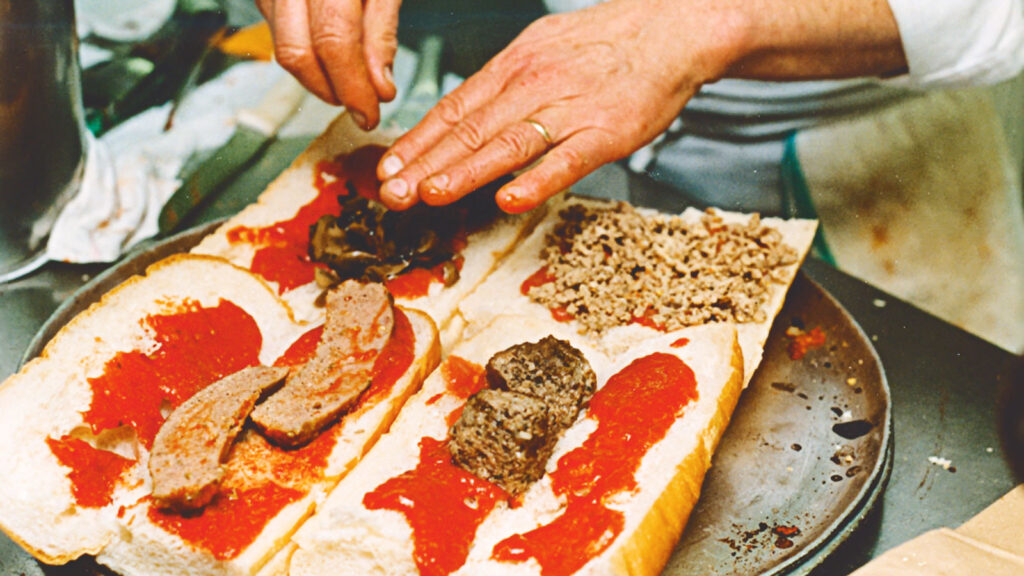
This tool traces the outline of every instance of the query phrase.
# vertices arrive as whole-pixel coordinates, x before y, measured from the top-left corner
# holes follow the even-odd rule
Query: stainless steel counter
[[[1005,384],[1013,355],[890,296],[821,262],[809,260],[803,270],[839,300],[873,341],[887,374],[893,401],[895,447],[893,471],[882,500],[857,531],[813,574],[830,575],[847,573],[878,554],[935,527],[959,525],[1011,489],[1016,482],[1001,447],[997,424],[999,387]],[[85,281],[103,270],[103,266],[79,266],[51,263],[33,276],[0,287],[0,379],[16,371],[22,353],[44,320]],[[233,213],[246,204],[305,146],[305,142],[276,142],[265,157],[197,216],[196,223]],[[81,566],[58,568],[40,566],[5,537],[0,536],[0,575],[75,574],[90,570]],[[623,175],[611,170],[589,180],[588,185],[614,196],[627,184]],[[953,465],[947,470],[929,461],[929,457],[947,458]]]

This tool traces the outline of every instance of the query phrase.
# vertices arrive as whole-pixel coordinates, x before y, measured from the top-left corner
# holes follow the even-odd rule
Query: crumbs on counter
[[[850,465],[855,461],[856,455],[854,448],[848,445],[840,445],[829,459],[835,464],[841,466]]]
[[[773,382],[769,385],[774,389],[791,393],[795,392],[796,388],[795,384],[788,382]]]
[[[774,543],[777,548],[786,549],[791,548],[794,544],[792,538],[800,535],[800,529],[796,526],[791,526],[777,525],[772,529],[772,533],[777,537]]]
[[[929,456],[928,461],[932,464],[940,467],[954,474],[957,470],[950,460],[946,458],[935,456]]]
[[[822,347],[826,341],[826,336],[824,331],[819,326],[807,331],[797,326],[791,326],[786,330],[785,334],[790,340],[788,347],[788,353],[791,360],[799,360],[805,357],[808,351]]]

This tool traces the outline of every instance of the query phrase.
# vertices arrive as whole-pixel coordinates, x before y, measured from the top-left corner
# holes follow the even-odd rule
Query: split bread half
[[[232,217],[193,249],[193,253],[217,256],[260,274],[265,273],[253,260],[268,241],[280,244],[281,238],[268,239],[266,231],[297,218],[306,222],[306,228],[283,241],[298,249],[294,255],[305,255],[308,245],[307,228],[324,214],[337,215],[337,203],[332,204],[333,198],[346,192],[345,180],[360,180],[379,185],[374,175],[379,153],[398,136],[392,131],[364,131],[358,128],[348,113],[343,113],[261,194],[256,202]],[[459,280],[447,287],[439,281],[432,282],[425,295],[394,294],[398,305],[424,311],[433,318],[442,334],[442,342],[447,346],[458,338],[462,324],[449,325],[457,304],[481,282],[497,263],[530,229],[545,212],[544,207],[521,215],[496,214],[490,222],[467,231],[466,246],[458,253],[461,258]],[[324,310],[314,304],[322,289],[312,279],[312,264],[304,263],[306,280],[288,278],[283,285],[270,272],[265,279],[275,287],[300,320],[320,321]],[[351,174],[344,174],[342,168],[350,158],[359,165],[346,167]],[[378,155],[364,153],[377,148]]]
[[[529,236],[519,243],[498,268],[467,298],[459,304],[458,314],[467,326],[465,336],[472,337],[474,330],[484,326],[496,315],[507,314],[523,316],[550,316],[549,310],[523,293],[521,288],[526,280],[546,264],[542,254],[548,238],[562,220],[563,211],[572,206],[582,206],[600,209],[612,205],[609,201],[564,194],[550,201],[547,215],[533,229]],[[795,260],[781,269],[778,275],[779,281],[770,284],[768,297],[763,306],[763,321],[737,323],[736,327],[744,358],[745,385],[749,382],[761,361],[763,350],[774,320],[784,303],[787,292],[812,244],[817,224],[815,220],[761,218],[760,223],[781,233],[782,241],[796,252]],[[591,338],[592,344],[612,352],[623,349],[638,341],[660,335],[661,331],[636,323],[612,328]],[[714,210],[714,214],[727,223],[747,223],[755,215]],[[691,208],[679,216],[686,222],[696,222],[704,215],[703,211]],[[648,217],[668,217],[653,210],[637,208],[637,212]],[[565,323],[581,333],[585,330],[575,319],[568,319]],[[679,282],[689,281],[683,277]]]
[[[150,496],[152,484],[147,465],[154,433],[171,409],[196,391],[248,365],[291,365],[315,342],[318,326],[294,321],[287,305],[260,278],[220,259],[181,254],[161,261],[115,288],[64,327],[39,356],[0,386],[0,448],[7,458],[0,490],[0,529],[43,562],[58,564],[89,554],[119,574],[253,574],[261,568],[384,431],[440,359],[440,347],[434,322],[420,311],[396,309],[404,340],[394,351],[396,369],[374,381],[364,398],[347,414],[307,446],[293,451],[275,447],[246,425],[223,465],[224,475],[218,495],[200,514],[180,514],[154,508]]]
[[[445,526],[446,519],[437,519],[436,530],[414,531],[404,512],[369,506],[369,496],[397,478],[408,477],[421,463],[421,446],[432,440],[444,442],[449,436],[451,417],[466,402],[464,393],[454,390],[446,373],[459,358],[483,366],[494,353],[513,345],[551,335],[569,341],[586,356],[597,376],[598,389],[590,404],[596,404],[607,383],[650,357],[671,357],[681,373],[692,370],[697,396],[674,416],[664,435],[640,453],[638,468],[630,472],[635,488],[606,494],[601,501],[609,516],[622,518],[619,530],[603,525],[600,515],[584,520],[601,537],[598,544],[583,545],[573,541],[580,524],[568,530],[550,529],[544,537],[546,547],[580,560],[571,573],[656,575],[667,560],[695,504],[713,452],[729,420],[742,389],[742,359],[734,328],[726,324],[699,326],[634,342],[628,351],[614,358],[605,354],[566,325],[535,316],[523,317],[498,317],[471,338],[462,342],[408,403],[393,426],[333,492],[320,511],[296,533],[279,563],[281,572],[295,576],[445,574],[540,574],[544,568],[566,574],[532,558],[517,563],[493,558],[499,542],[547,526],[557,526],[568,509],[567,496],[555,492],[552,476],[603,426],[587,409],[558,441],[543,477],[529,487],[515,506],[501,497],[469,539],[470,543],[462,558],[432,558],[431,550],[450,549],[459,528]],[[659,377],[652,373],[632,383],[634,393]],[[451,503],[455,507],[474,507],[482,505],[477,500]],[[620,400],[631,400],[619,387]],[[436,488],[439,499],[447,487]],[[623,467],[628,459],[620,455]]]

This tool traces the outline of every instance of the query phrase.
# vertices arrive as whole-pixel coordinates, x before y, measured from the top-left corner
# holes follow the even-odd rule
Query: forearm
[[[907,64],[895,19],[886,0],[678,0],[676,6],[682,21],[700,31],[701,22],[694,19],[692,13],[700,14],[707,18],[702,34],[707,38],[712,59],[718,58],[717,75],[707,80],[725,77],[767,80],[801,80],[866,76],[891,76],[906,72]]]

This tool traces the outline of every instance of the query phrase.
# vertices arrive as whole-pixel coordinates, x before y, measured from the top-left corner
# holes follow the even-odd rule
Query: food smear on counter
[[[808,332],[796,326],[790,326],[785,333],[790,340],[788,347],[788,355],[791,360],[802,360],[810,350],[821,348],[826,343],[826,333],[819,327],[815,327]]]

